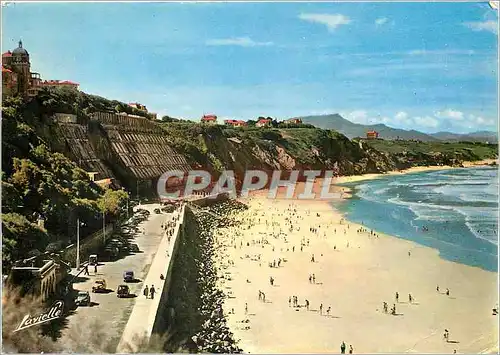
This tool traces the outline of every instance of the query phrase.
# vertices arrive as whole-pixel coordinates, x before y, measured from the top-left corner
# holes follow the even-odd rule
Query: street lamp
[[[80,221],[78,217],[77,220],[77,247],[76,260],[76,264],[77,270],[80,270],[80,225],[84,226],[85,224],[84,222],[80,223]]]

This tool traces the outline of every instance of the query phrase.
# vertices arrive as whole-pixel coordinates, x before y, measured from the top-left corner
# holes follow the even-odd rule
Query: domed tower
[[[10,64],[12,68],[18,75],[18,92],[21,93],[26,94],[28,90],[29,86],[30,78],[30,66],[29,55],[25,48],[24,50],[21,39],[18,43],[18,47],[12,51],[11,63]]]

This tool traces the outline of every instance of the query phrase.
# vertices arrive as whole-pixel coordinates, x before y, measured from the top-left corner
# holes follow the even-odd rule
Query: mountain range
[[[390,140],[394,139],[430,141],[464,141],[498,143],[498,133],[491,131],[481,131],[470,133],[462,134],[447,132],[440,132],[429,134],[414,130],[406,130],[389,127],[384,124],[365,125],[354,123],[344,118],[338,114],[327,114],[329,115],[308,116],[300,117],[304,123],[311,124],[319,128],[328,129],[333,129],[343,134],[351,139],[357,137],[366,137],[366,132],[372,130],[377,131],[380,138]]]

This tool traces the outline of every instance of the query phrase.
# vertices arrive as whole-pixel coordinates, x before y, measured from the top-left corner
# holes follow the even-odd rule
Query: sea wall
[[[149,342],[153,334],[164,334],[169,327],[168,320],[169,320],[167,307],[168,301],[168,293],[172,277],[172,269],[177,251],[179,242],[182,238],[184,227],[184,219],[186,207],[184,204],[172,214],[175,222],[173,229],[167,228],[159,245],[148,272],[143,282],[143,285],[154,286],[156,293],[154,299],[146,299],[142,294],[137,295],[134,306],[117,348],[117,353],[123,353],[140,352]],[[164,275],[164,281],[159,277]],[[167,218],[165,222],[171,221]]]

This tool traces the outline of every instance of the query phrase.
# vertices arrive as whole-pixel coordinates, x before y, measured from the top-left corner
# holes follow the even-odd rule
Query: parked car
[[[79,292],[75,301],[75,304],[78,306],[89,306],[91,302],[90,295],[88,291],[79,291]]]
[[[117,297],[121,298],[126,297],[128,297],[130,294],[130,290],[128,286],[126,285],[119,285],[116,292],[117,292]]]
[[[105,292],[107,291],[106,282],[104,279],[97,279],[94,281],[94,285],[92,287],[92,292],[96,293]]]
[[[98,263],[97,259],[97,255],[95,254],[93,254],[89,256],[89,265],[97,265]]]
[[[115,246],[109,245],[105,248],[105,252],[111,260],[115,260],[119,255],[119,248]]]
[[[124,282],[130,282],[135,280],[134,273],[133,271],[125,271],[123,275],[123,278]]]

